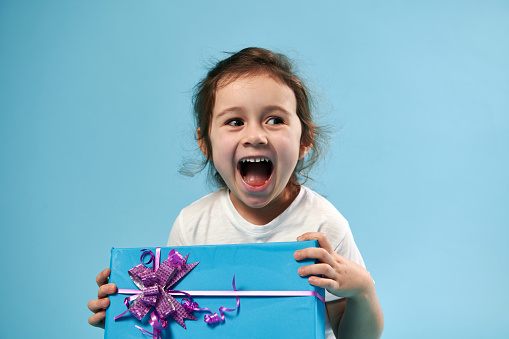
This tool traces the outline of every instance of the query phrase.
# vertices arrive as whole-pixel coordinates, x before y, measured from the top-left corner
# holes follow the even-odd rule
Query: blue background
[[[319,98],[322,121],[334,127],[334,136],[324,166],[315,173],[314,189],[326,196],[350,222],[357,243],[374,279],[385,316],[385,338],[508,338],[509,219],[509,1],[321,1],[312,5],[306,1],[180,1],[0,1],[0,208],[2,275],[1,338],[102,338],[103,331],[88,325],[87,301],[96,295],[95,275],[109,264],[109,248],[165,245],[172,224],[180,209],[211,191],[202,175],[190,179],[177,174],[185,154],[199,155],[194,143],[190,100],[193,86],[202,78],[211,59],[224,58],[222,51],[236,51],[250,45],[276,49],[295,59]]]

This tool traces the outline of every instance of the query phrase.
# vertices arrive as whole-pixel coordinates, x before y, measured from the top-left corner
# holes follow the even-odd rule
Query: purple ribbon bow
[[[193,314],[194,311],[205,311],[210,312],[212,316],[205,316],[205,323],[214,324],[224,319],[223,311],[235,311],[239,306],[239,299],[236,295],[237,305],[236,309],[220,308],[221,317],[207,308],[199,308],[197,303],[193,302],[192,296],[188,292],[174,290],[170,288],[188,274],[199,263],[186,264],[189,254],[184,257],[176,250],[171,250],[167,259],[159,265],[161,248],[157,247],[155,257],[152,251],[144,249],[140,259],[142,263],[129,270],[128,274],[139,290],[123,289],[118,289],[117,293],[126,294],[134,294],[130,297],[125,298],[124,303],[128,309],[113,319],[116,320],[130,312],[140,321],[154,306],[154,310],[150,316],[149,323],[155,331],[150,332],[136,325],[142,333],[155,339],[161,338],[161,331],[168,326],[166,317],[170,316],[185,329],[184,319],[198,320]],[[189,302],[179,303],[171,294],[179,295],[183,294],[189,297]],[[142,260],[146,255],[150,255],[150,260],[146,263]],[[233,283],[233,289],[237,292],[234,278]],[[152,269],[145,266],[153,263]]]
[[[180,306],[182,305],[172,297],[166,290],[176,283],[191,271],[198,263],[186,264],[187,256],[184,259],[177,251],[172,250],[169,255],[168,259],[163,261],[157,268],[158,258],[152,258],[149,262],[154,261],[154,269],[152,270],[141,264],[138,265],[128,271],[130,277],[138,288],[142,291],[128,309],[139,321],[154,307],[156,312],[160,319],[164,319],[170,315],[180,324],[185,328],[184,319],[196,319],[192,314]],[[153,252],[144,250],[142,257],[147,254]]]
[[[137,265],[128,271],[130,277],[140,291],[136,290],[123,290],[119,289],[117,293],[131,293],[136,295],[126,298],[124,302],[129,309],[113,319],[116,320],[129,312],[140,321],[154,306],[154,311],[151,315],[149,322],[154,329],[154,334],[140,328],[144,334],[151,335],[155,338],[160,337],[160,330],[166,327],[166,318],[170,316],[185,329],[184,319],[198,320],[192,313],[193,310],[189,310],[182,306],[168,291],[174,285],[190,272],[199,263],[186,264],[188,256],[184,257],[174,249],[170,252],[167,260],[164,260],[159,266],[160,252],[160,248],[157,248],[155,257],[151,251],[145,249],[140,259],[143,263],[143,259],[147,254],[152,257],[146,264],[153,262],[153,270],[141,264]],[[129,304],[134,299],[130,306]]]

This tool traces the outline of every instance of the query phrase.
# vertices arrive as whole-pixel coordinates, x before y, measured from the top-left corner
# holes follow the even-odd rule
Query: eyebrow
[[[289,112],[284,108],[278,105],[272,105],[265,107],[264,110],[263,110],[265,114],[267,112],[278,111],[284,114],[285,115],[290,115],[291,113]]]
[[[235,113],[243,110],[242,109],[241,107],[233,106],[235,107],[230,107],[224,110],[219,113],[214,117],[217,119],[221,118],[222,116],[227,114],[230,113]]]

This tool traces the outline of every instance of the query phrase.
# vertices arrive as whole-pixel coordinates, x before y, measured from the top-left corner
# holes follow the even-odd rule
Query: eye
[[[278,117],[271,117],[267,120],[267,124],[271,125],[282,124],[284,123],[284,120],[282,118]]]
[[[231,119],[227,121],[226,124],[231,126],[235,126],[236,127],[244,125],[244,122],[242,120],[238,119]]]

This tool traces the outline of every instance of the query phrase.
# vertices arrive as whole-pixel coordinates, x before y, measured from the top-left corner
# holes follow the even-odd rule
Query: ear
[[[312,147],[312,144],[307,145],[301,144],[299,151],[299,160],[303,158],[308,154]]]
[[[197,133],[197,139],[198,145],[201,151],[206,158],[207,158],[207,149],[206,144],[203,139],[201,135],[200,129],[198,126]]]
[[[299,151],[299,160],[300,160],[306,156],[312,148],[315,135],[315,127],[313,123],[311,126],[309,126],[307,131],[303,136],[301,139],[301,143]]]

